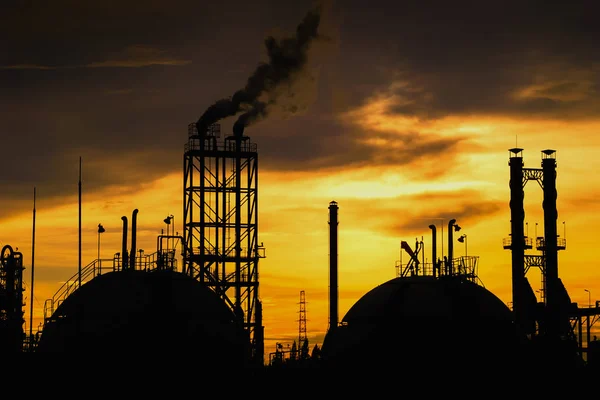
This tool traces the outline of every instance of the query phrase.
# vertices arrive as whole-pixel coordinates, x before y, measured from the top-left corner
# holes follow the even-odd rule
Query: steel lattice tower
[[[306,309],[305,292],[303,289],[300,293],[300,299],[299,306],[300,304],[299,313],[299,336],[298,345],[301,349],[303,344],[307,337],[307,330],[306,321],[307,323],[306,314]]]
[[[214,290],[231,308],[248,334],[251,345],[252,360],[261,366],[264,358],[264,342],[262,322],[262,307],[259,298],[258,264],[259,258],[264,257],[262,244],[258,243],[257,235],[258,231],[258,159],[257,146],[240,132],[220,140],[220,124],[214,124],[199,130],[196,123],[188,125],[188,140],[184,154],[184,248],[183,263],[184,272]]]

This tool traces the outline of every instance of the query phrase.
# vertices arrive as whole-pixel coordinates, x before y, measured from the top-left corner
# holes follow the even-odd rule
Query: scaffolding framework
[[[239,319],[249,337],[252,358],[258,365],[263,363],[264,343],[262,321],[262,310],[259,298],[258,260],[264,256],[264,247],[258,241],[258,156],[256,144],[250,142],[249,137],[238,134],[220,139],[220,124],[213,124],[199,132],[194,122],[188,126],[188,140],[184,154],[184,229],[183,272],[191,276],[210,288],[221,297]]]

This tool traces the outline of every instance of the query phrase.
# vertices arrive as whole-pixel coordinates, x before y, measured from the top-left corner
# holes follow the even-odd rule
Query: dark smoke
[[[221,119],[243,112],[234,124],[234,133],[239,134],[243,133],[243,128],[260,118],[264,118],[268,113],[268,108],[276,102],[272,99],[267,102],[260,100],[260,96],[273,90],[281,84],[291,82],[297,73],[303,69],[308,61],[307,53],[313,39],[319,36],[317,31],[320,20],[320,8],[307,13],[303,20],[297,27],[295,37],[278,40],[271,36],[267,37],[265,41],[269,62],[259,64],[255,71],[248,79],[245,87],[235,92],[232,97],[219,100],[209,107],[197,121],[198,133],[204,132],[209,125],[215,123]]]

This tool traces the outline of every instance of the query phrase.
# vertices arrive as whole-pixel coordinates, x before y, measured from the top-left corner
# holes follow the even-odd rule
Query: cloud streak
[[[126,47],[127,48],[103,61],[96,61],[80,65],[51,65],[29,64],[17,64],[0,66],[0,69],[9,70],[54,70],[84,68],[137,68],[153,66],[183,66],[191,64],[191,60],[173,58],[168,56],[165,51],[155,48],[147,46],[134,45]]]

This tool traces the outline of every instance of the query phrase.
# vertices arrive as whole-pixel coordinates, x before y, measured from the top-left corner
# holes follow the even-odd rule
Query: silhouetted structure
[[[128,354],[195,354],[194,365],[212,366],[216,365],[242,366],[246,361],[247,336],[235,316],[214,292],[188,276],[172,270],[155,270],[151,272],[129,269],[122,271],[110,272],[96,277],[74,292],[61,303],[47,322],[38,344],[37,352],[51,353],[110,354],[119,353]]]
[[[202,136],[195,129],[199,125],[192,124],[184,158],[184,234],[158,235],[156,252],[144,255],[136,249],[138,209],[131,216],[131,243],[128,249],[128,218],[123,216],[122,250],[110,260],[94,260],[70,279],[44,305],[44,330],[23,341],[22,255],[6,245],[2,250],[0,277],[0,339],[5,352],[31,351],[60,353],[73,352],[188,353],[198,355],[197,363],[206,366],[263,366],[264,340],[261,303],[258,297],[258,260],[265,255],[262,243],[258,245],[257,151],[238,125],[233,135],[220,142],[218,125],[210,125]],[[406,365],[451,368],[456,361],[479,368],[510,364],[516,369],[534,364],[547,368],[576,368],[586,365],[600,369],[600,344],[589,332],[600,315],[599,301],[582,308],[571,301],[558,275],[558,251],[566,249],[566,238],[560,238],[556,229],[556,163],[553,150],[543,150],[542,169],[523,168],[522,149],[510,149],[511,237],[503,241],[504,248],[512,251],[513,310],[482,286],[477,273],[479,256],[453,256],[454,233],[461,229],[454,218],[448,221],[448,254],[442,262],[436,255],[436,226],[432,224],[432,261],[426,262],[422,237],[413,247],[401,240],[400,259],[396,264],[396,277],[370,290],[351,307],[342,320],[338,322],[338,203],[329,202],[330,325],[321,349],[317,345],[309,358],[304,291],[301,291],[298,344],[285,351],[279,342],[275,353],[270,353],[269,366],[356,368],[385,365],[396,359]],[[524,232],[523,188],[528,180],[536,180],[544,191],[544,236],[534,238],[539,255],[524,254],[534,245]],[[538,302],[525,275],[532,266],[542,271],[542,301]],[[169,240],[180,242],[184,265],[180,273],[175,256],[176,246],[169,247]],[[409,258],[405,264],[401,258],[405,252]]]
[[[22,253],[13,249],[11,245],[4,245],[0,254],[0,353],[5,354],[22,352],[24,333],[23,325],[24,321],[23,302],[23,270],[24,270]]]
[[[520,355],[517,346],[520,341],[514,329],[511,311],[502,301],[478,283],[476,256],[452,257],[453,232],[461,229],[452,218],[448,224],[449,255],[442,269],[440,260],[436,260],[435,246],[432,251],[433,262],[426,264],[423,253],[424,243],[417,240],[413,249],[406,241],[401,241],[401,249],[408,254],[409,260],[405,265],[401,260],[396,265],[397,277],[374,288],[358,300],[345,315],[335,332],[329,331],[326,336],[321,351],[323,366],[338,368],[359,368],[383,366],[393,362],[400,362],[405,365],[427,365],[433,368],[449,365],[459,359],[464,363],[481,366],[506,362]],[[435,227],[430,226],[434,244],[436,235]]]
[[[338,203],[332,200],[329,204],[329,284],[329,330],[330,330],[338,326],[339,321],[338,314],[338,223]]]
[[[306,341],[308,340],[307,335],[307,325],[306,304],[305,291],[301,289],[300,293],[299,310],[299,315],[298,324],[299,322],[298,331],[298,342],[300,346]]]
[[[248,334],[252,347],[252,357],[257,365],[264,365],[264,344],[261,305],[259,297],[258,262],[264,255],[264,248],[258,241],[258,154],[256,144],[251,143],[248,137],[243,135],[243,126],[237,126],[234,134],[220,141],[220,124],[205,126],[198,124],[190,124],[188,141],[184,155],[184,252],[183,256],[184,273],[210,288],[231,308]]]
[[[591,327],[600,313],[600,307],[581,308],[571,301],[570,297],[558,273],[558,251],[566,249],[566,238],[561,238],[557,233],[557,212],[556,167],[555,150],[542,150],[542,168],[524,168],[521,148],[509,148],[511,229],[510,237],[503,240],[503,248],[511,250],[513,310],[516,330],[529,338],[532,351],[536,352],[536,358],[547,366],[577,366],[583,363],[584,355],[589,348]],[[542,254],[532,255],[524,253],[533,248],[533,241],[525,235],[524,222],[525,217],[524,204],[524,189],[528,181],[536,181],[543,191],[544,235],[535,238],[535,248]],[[526,276],[527,271],[532,267],[539,268],[542,276],[541,301],[537,300],[536,296]],[[587,333],[584,341],[584,328]],[[586,321],[585,327],[582,320]]]

